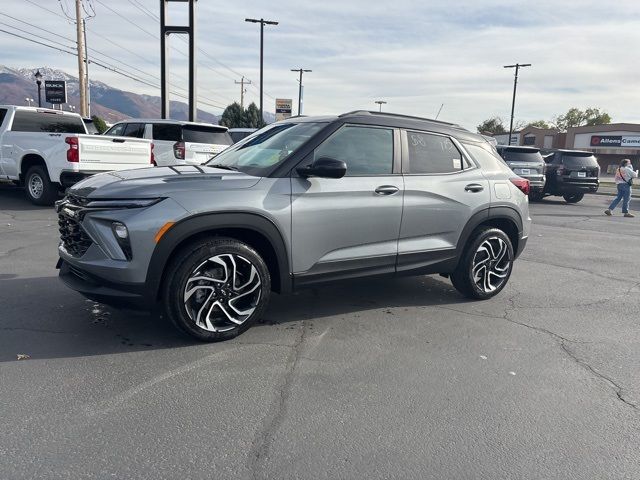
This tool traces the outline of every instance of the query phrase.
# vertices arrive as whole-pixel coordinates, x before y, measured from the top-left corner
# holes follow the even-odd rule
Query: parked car
[[[375,275],[420,275],[438,273],[450,278],[455,288],[468,298],[487,299],[502,291],[509,279],[514,261],[523,250],[529,236],[528,181],[515,175],[482,137],[453,124],[386,113],[357,111],[330,117],[296,117],[270,125],[228,149],[204,166],[179,166],[99,175],[75,185],[57,206],[61,231],[58,265],[62,281],[90,299],[118,306],[131,305],[147,309],[159,302],[174,325],[200,341],[228,340],[244,331],[264,314],[272,290],[283,294],[309,285]]]
[[[529,180],[530,184],[529,200],[538,201],[542,199],[544,195],[545,177],[545,163],[539,149],[534,147],[518,146],[497,145],[496,149],[507,164],[515,173],[521,177]]]
[[[187,165],[199,165],[209,160],[233,143],[227,127],[210,124],[171,120],[130,119],[115,123],[104,135],[120,135],[128,137],[145,138],[153,141],[155,159],[158,166]]]
[[[152,145],[150,141],[141,139],[105,137],[88,134],[82,117],[75,113],[39,108],[0,105],[0,178],[12,180],[16,183],[25,187],[26,194],[30,201],[38,205],[51,205],[58,197],[59,191],[90,175],[101,172],[145,167],[149,167],[153,159]]]
[[[599,187],[599,178],[600,168],[597,161],[592,152],[575,150],[558,149],[549,151],[548,155],[544,157],[546,164],[546,180],[544,194],[561,196],[569,203],[576,203],[583,199],[585,193],[595,193]]]
[[[230,128],[229,133],[234,143],[236,143],[257,131],[259,129],[253,128]]]

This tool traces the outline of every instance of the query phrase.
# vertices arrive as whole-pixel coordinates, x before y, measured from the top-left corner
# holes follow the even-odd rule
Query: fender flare
[[[470,219],[464,227],[459,239],[457,249],[457,259],[461,258],[471,235],[476,228],[482,224],[492,220],[506,220],[510,221],[516,226],[518,234],[518,240],[522,240],[523,226],[522,219],[518,211],[512,207],[504,206],[497,206],[487,208],[475,213]]]
[[[227,228],[234,228],[252,231],[261,235],[268,240],[275,253],[280,282],[275,289],[287,294],[292,288],[292,284],[289,266],[289,256],[283,236],[275,224],[267,218],[259,214],[243,212],[234,212],[232,213],[213,213],[197,215],[186,218],[172,226],[164,235],[155,247],[150,260],[146,278],[146,282],[148,297],[152,299],[158,299],[166,267],[172,255],[178,247],[196,235]]]

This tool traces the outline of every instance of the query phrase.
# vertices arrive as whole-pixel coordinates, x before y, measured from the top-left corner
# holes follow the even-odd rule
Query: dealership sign
[[[593,147],[611,147],[634,148],[640,148],[640,136],[608,136],[593,135],[591,138],[590,145]]]
[[[292,99],[276,99],[275,112],[275,120],[280,121],[291,117],[292,111]]]
[[[67,102],[66,89],[66,81],[60,80],[44,80],[45,94],[45,98],[46,102],[53,104],[64,104]]]

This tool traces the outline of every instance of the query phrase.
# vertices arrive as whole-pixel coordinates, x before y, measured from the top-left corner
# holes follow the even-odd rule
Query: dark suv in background
[[[498,145],[496,148],[498,152],[512,170],[519,176],[530,181],[530,186],[529,199],[532,201],[538,201],[542,199],[544,195],[545,179],[545,163],[539,149],[534,147]]]
[[[544,158],[546,165],[546,180],[544,194],[561,196],[569,203],[576,203],[583,199],[585,193],[595,193],[598,189],[600,168],[595,157],[592,152],[575,150],[549,150]]]

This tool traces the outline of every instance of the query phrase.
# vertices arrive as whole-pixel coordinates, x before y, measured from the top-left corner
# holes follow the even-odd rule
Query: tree
[[[565,114],[557,116],[554,121],[557,128],[562,131],[565,131],[569,128],[587,125],[609,124],[612,120],[609,114],[605,112],[601,112],[599,108],[588,108],[583,111],[575,107],[571,107]]]
[[[524,128],[530,127],[534,127],[542,129],[547,129],[551,128],[549,124],[549,123],[544,120],[537,120],[527,124]]]
[[[245,111],[244,116],[245,121],[244,122],[246,128],[262,128],[265,124],[264,120],[260,116],[260,112],[258,108],[254,102],[252,102]]]
[[[91,117],[95,126],[97,130],[100,134],[104,133],[107,129],[107,127],[106,123],[102,118],[97,116],[98,115],[94,115]]]
[[[239,103],[234,102],[225,109],[219,122],[219,124],[225,126],[229,128],[240,128],[245,127],[245,113]]]
[[[503,122],[500,117],[493,117],[482,122],[481,124],[477,126],[477,132],[485,134],[498,134],[507,133]]]

